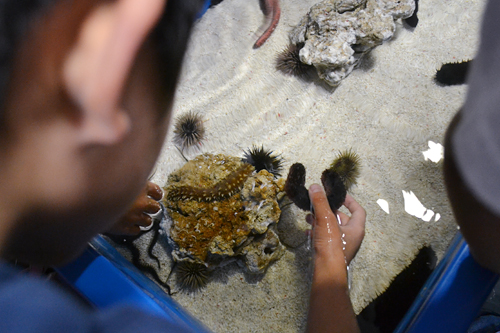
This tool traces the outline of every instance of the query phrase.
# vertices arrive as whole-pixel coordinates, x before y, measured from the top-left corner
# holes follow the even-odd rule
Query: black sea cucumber
[[[290,167],[287,179],[285,185],[285,191],[287,195],[294,204],[301,209],[307,211],[311,209],[311,204],[308,191],[305,187],[305,167],[300,163],[295,163]]]
[[[458,63],[448,63],[443,65],[436,73],[434,78],[437,84],[445,86],[454,85],[460,85],[466,83],[467,74],[470,66],[472,64],[472,60],[467,60],[469,61],[465,61]]]
[[[331,169],[327,169],[322,172],[321,180],[331,209],[334,211],[340,208],[345,200],[347,192],[346,188],[342,179],[339,174]]]
[[[167,197],[170,200],[182,200],[186,199],[210,202],[208,201],[221,200],[231,196],[240,190],[243,184],[250,175],[254,171],[254,167],[248,163],[244,163],[242,166],[211,188],[198,188],[190,186],[182,186],[172,189],[168,192]]]
[[[264,8],[266,17],[272,14],[272,20],[269,26],[259,39],[254,44],[253,48],[258,48],[263,45],[270,36],[277,26],[280,18],[281,11],[280,7],[279,0],[265,0]]]
[[[306,174],[305,167],[299,163],[295,163],[290,167],[287,179],[285,185],[285,191],[290,200],[301,209],[307,211],[311,210],[311,203],[308,191],[305,185],[305,178]],[[341,207],[345,199],[347,192],[344,182],[340,175],[332,169],[326,169],[322,174],[321,179],[330,207],[334,211]]]
[[[409,18],[404,19],[404,22],[410,26],[410,27],[415,28],[417,25],[419,21],[417,14],[418,10],[418,4],[419,0],[415,0],[415,9],[412,15],[413,16],[407,17]]]

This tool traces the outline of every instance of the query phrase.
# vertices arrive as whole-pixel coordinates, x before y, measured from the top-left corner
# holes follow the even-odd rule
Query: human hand
[[[309,188],[309,195],[314,208],[314,215],[308,214],[306,218],[307,222],[313,226],[313,242],[315,251],[317,256],[325,258],[337,254],[339,248],[344,249],[344,253],[346,264],[349,265],[351,261],[355,256],[359,248],[364,237],[365,230],[366,212],[359,203],[354,200],[351,195],[347,194],[343,205],[351,212],[351,217],[341,212],[337,211],[336,214],[331,210],[327,198],[323,189],[320,185],[314,184]],[[337,221],[337,213],[340,218],[340,225]],[[342,238],[345,243],[342,242]]]
[[[138,235],[141,231],[140,227],[146,227],[152,224],[152,218],[147,214],[153,214],[158,212],[161,208],[161,207],[158,201],[162,198],[163,194],[161,187],[152,182],[148,181],[146,186],[134,202],[131,208],[127,212],[127,213],[120,218],[108,232],[111,234],[125,236],[133,236]]]

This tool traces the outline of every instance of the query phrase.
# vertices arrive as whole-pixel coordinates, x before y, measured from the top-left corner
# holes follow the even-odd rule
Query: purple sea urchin
[[[276,177],[280,177],[283,166],[283,161],[280,155],[273,155],[272,151],[264,149],[263,145],[260,148],[256,146],[251,146],[253,147],[244,152],[243,161],[254,166],[256,171],[258,172],[261,170],[265,169]]]
[[[359,155],[350,149],[339,153],[331,165],[329,169],[334,171],[337,173],[344,184],[347,191],[354,185],[357,183],[357,179],[360,173],[360,160]]]
[[[197,291],[207,285],[209,278],[209,271],[205,265],[191,262],[184,261],[179,263],[177,267],[177,279],[181,289],[188,291]]]
[[[306,211],[311,209],[311,204],[308,191],[305,187],[305,167],[300,163],[295,163],[290,167],[287,179],[285,185],[285,191],[287,195],[294,204],[301,209]]]
[[[186,148],[188,148],[200,143],[204,138],[205,133],[205,129],[203,124],[203,120],[202,116],[198,113],[193,111],[189,111],[184,114],[177,117],[174,127],[174,142],[182,151]]]
[[[304,76],[310,72],[315,67],[304,63],[300,60],[299,52],[302,47],[294,44],[290,44],[289,46],[280,53],[278,55],[276,63],[276,68],[282,72],[289,75],[300,76]]]

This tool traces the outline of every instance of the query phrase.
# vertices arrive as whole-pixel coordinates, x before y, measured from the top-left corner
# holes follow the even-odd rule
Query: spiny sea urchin
[[[200,143],[204,138],[205,133],[205,129],[203,124],[203,120],[202,116],[198,113],[193,111],[189,111],[184,114],[177,117],[174,127],[174,143],[183,150],[186,148],[188,148]]]
[[[357,183],[357,179],[360,174],[360,159],[359,155],[350,149],[339,153],[331,165],[329,169],[335,171],[340,177],[344,184],[347,191],[354,185]]]
[[[315,67],[304,63],[300,60],[299,52],[303,45],[290,44],[288,47],[278,54],[276,64],[276,68],[284,73],[289,75],[300,76],[304,76],[310,72]]]
[[[282,155],[273,155],[273,151],[267,150],[262,146],[260,148],[254,145],[246,151],[244,153],[242,160],[246,163],[253,165],[255,168],[256,172],[265,169],[276,177],[280,177],[283,166],[283,160],[280,156]]]
[[[177,279],[181,289],[189,291],[197,291],[207,285],[209,278],[209,272],[206,266],[202,264],[184,261],[178,263],[177,270]]]

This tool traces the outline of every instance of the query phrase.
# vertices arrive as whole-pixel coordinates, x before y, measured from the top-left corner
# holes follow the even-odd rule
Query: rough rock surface
[[[410,17],[415,9],[415,0],[325,0],[311,7],[310,11],[290,33],[290,41],[297,45],[303,45],[299,53],[301,62],[310,65],[314,65],[320,77],[332,86],[336,86],[346,77],[350,74],[355,66],[366,52],[392,38],[396,28],[395,20]]]
[[[252,167],[244,164],[240,158],[222,155],[203,154],[188,162],[181,168],[170,175],[167,182],[163,202],[169,215],[162,227],[173,245],[173,258],[177,261],[190,261],[204,264],[212,269],[238,259],[252,273],[262,273],[272,261],[276,260],[283,254],[283,248],[276,233],[269,227],[278,223],[281,211],[277,200],[283,193],[284,179],[275,181],[273,175],[264,169],[255,174]],[[200,194],[204,194],[203,199]]]

